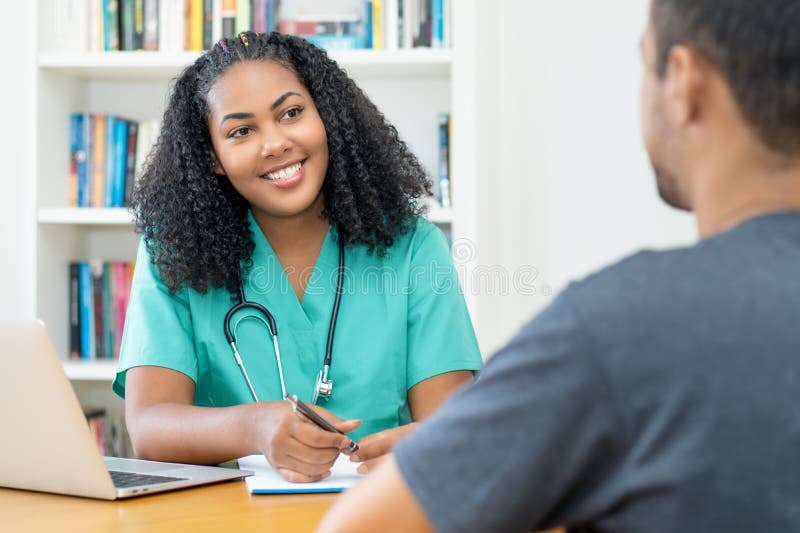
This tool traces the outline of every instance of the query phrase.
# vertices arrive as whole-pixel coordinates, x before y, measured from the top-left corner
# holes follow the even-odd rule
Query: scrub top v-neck
[[[423,380],[443,372],[480,369],[481,358],[444,234],[421,217],[410,232],[397,238],[383,257],[368,253],[365,245],[346,246],[343,291],[334,341],[330,377],[334,383],[333,397],[319,404],[341,417],[362,419],[362,426],[351,434],[355,438],[411,422],[406,391]],[[201,293],[185,287],[172,294],[162,282],[144,244],[140,243],[126,318],[118,372],[112,388],[124,398],[126,370],[138,366],[160,366],[181,372],[196,382],[194,405],[220,407],[252,402],[252,397],[224,336],[223,320],[233,303],[227,289],[217,288]],[[250,228],[255,246],[250,270],[242,277],[246,299],[266,306],[275,318],[287,391],[310,402],[317,375],[322,366],[335,293],[338,268],[337,234],[333,226],[327,233],[314,268],[300,275],[309,277],[301,303],[269,243],[249,213]],[[239,352],[260,400],[280,400],[281,392],[276,360],[268,328],[247,311],[233,316]]]

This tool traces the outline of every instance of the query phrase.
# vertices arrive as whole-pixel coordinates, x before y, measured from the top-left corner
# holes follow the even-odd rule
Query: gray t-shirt
[[[572,531],[663,533],[800,532],[800,211],[758,217],[685,250],[640,253],[569,287],[491,360],[475,383],[458,392],[422,427],[395,447],[399,469],[435,527],[441,532],[522,531],[565,525]]]

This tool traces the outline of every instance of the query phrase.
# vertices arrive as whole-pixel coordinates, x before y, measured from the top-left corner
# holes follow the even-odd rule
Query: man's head
[[[697,184],[691,182],[701,160],[721,156],[729,149],[739,155],[741,146],[748,146],[747,153],[762,153],[774,160],[797,160],[800,156],[800,0],[651,0],[650,20],[643,41],[645,69],[642,93],[642,126],[646,145],[657,176],[659,191],[666,202],[680,208],[693,209]]]

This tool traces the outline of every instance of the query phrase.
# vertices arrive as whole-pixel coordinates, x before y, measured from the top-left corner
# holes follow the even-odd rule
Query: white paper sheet
[[[355,472],[360,463],[351,463],[348,456],[340,455],[331,469],[332,473],[329,477],[315,483],[292,483],[283,479],[280,474],[273,470],[262,454],[245,457],[238,459],[239,468],[256,471],[254,475],[245,478],[249,492],[255,494],[319,493],[340,492],[354,485],[363,476]]]

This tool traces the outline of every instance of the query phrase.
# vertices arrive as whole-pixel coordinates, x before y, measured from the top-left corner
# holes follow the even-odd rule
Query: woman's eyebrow
[[[227,114],[222,118],[220,122],[220,127],[227,119],[246,119],[255,117],[253,113],[245,112],[235,112]]]
[[[292,91],[288,91],[282,95],[277,99],[273,103],[270,107],[270,111],[272,111],[279,106],[289,97],[293,95],[297,96],[301,96],[300,94]]]

